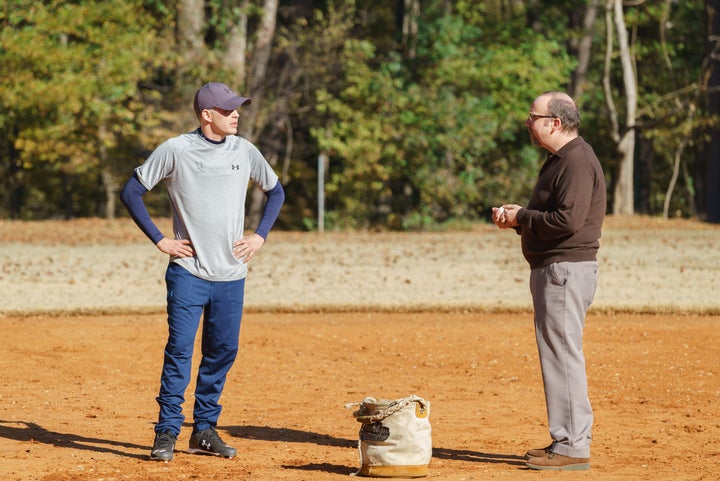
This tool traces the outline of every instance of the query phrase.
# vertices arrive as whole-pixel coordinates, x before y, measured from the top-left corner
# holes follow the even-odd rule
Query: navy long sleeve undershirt
[[[128,210],[131,216],[137,225],[146,236],[156,245],[164,236],[152,220],[141,197],[148,191],[140,182],[134,173],[124,187],[120,194],[120,198]]]
[[[135,174],[128,181],[121,192],[120,197],[134,221],[145,235],[156,245],[164,236],[152,220],[142,199],[143,195],[149,191],[140,183]],[[266,239],[279,214],[285,199],[285,194],[283,188],[279,181],[274,187],[265,193],[267,200],[261,220],[255,233]]]
[[[267,200],[262,217],[256,230],[255,233],[266,239],[270,231],[278,217],[285,198],[284,190],[279,180],[274,187],[265,193]]]

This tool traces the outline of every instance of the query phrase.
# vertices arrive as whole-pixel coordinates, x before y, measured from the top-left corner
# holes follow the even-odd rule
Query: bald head
[[[535,100],[541,100],[546,103],[548,114],[561,120],[561,131],[568,133],[578,133],[580,122],[580,114],[575,102],[569,95],[563,92],[550,91],[543,94]]]

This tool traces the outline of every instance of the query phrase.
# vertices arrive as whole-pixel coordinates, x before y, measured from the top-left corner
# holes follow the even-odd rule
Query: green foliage
[[[505,202],[525,203],[544,152],[530,145],[523,123],[532,99],[543,90],[565,90],[575,63],[572,45],[581,33],[567,25],[582,16],[584,2],[557,0],[523,2],[455,0],[422,2],[412,55],[403,36],[401,2],[343,0],[296,2],[281,0],[275,38],[259,114],[258,145],[281,164],[288,198],[279,224],[286,228],[312,229],[315,224],[317,154],[325,150],[330,156],[325,224],[332,228],[430,229],[487,219],[490,206]],[[109,173],[123,179],[162,138],[175,134],[189,114],[187,94],[210,77],[231,82],[239,76],[222,66],[228,36],[243,14],[248,20],[248,55],[252,55],[254,36],[261,15],[262,1],[234,2],[211,0],[204,3],[204,52],[201,60],[184,66],[174,44],[176,4],[155,0],[59,1],[7,0],[0,8],[0,59],[4,73],[0,83],[0,175],[0,215],[41,218],[69,215],[100,215],[104,192],[99,181]],[[638,149],[640,196],[651,215],[662,209],[676,154],[683,145],[680,175],[669,211],[693,215],[694,178],[702,171],[700,145],[717,130],[718,121],[708,115],[703,83],[706,35],[701,0],[626,3],[624,7],[638,79]],[[600,1],[585,91],[578,101],[582,111],[582,133],[593,144],[611,181],[615,152],[602,85],[605,40],[604,3]],[[623,119],[623,84],[617,58],[612,58],[611,89]],[[166,206],[165,197],[147,196],[152,208]]]
[[[101,168],[99,151],[119,149],[119,142],[133,138],[140,131],[139,113],[148,106],[139,98],[138,84],[164,58],[159,53],[153,19],[143,12],[141,2],[124,0],[65,2],[39,2],[15,0],[8,14],[1,19],[3,26],[0,36],[0,58],[6,71],[13,73],[0,79],[0,128],[11,133],[12,146],[23,169],[79,175],[96,172]]]
[[[523,123],[532,98],[543,91],[560,88],[568,77],[571,64],[557,44],[537,36],[517,46],[499,44],[456,16],[444,16],[423,24],[417,58],[407,60],[392,52],[380,60],[370,42],[347,41],[344,57],[346,88],[336,96],[322,89],[318,94],[318,109],[328,115],[327,126],[313,130],[320,147],[330,153],[334,167],[327,189],[329,199],[334,200],[340,216],[353,219],[359,227],[384,225],[398,229],[419,228],[456,219],[483,219],[491,206],[504,201],[523,202],[528,194],[529,180],[536,171],[535,156],[526,149]]]

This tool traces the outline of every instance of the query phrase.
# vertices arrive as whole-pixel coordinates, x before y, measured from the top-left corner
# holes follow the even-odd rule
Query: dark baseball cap
[[[252,98],[242,97],[238,95],[225,84],[217,82],[209,82],[204,85],[197,91],[194,101],[194,108],[197,115],[203,110],[208,109],[219,108],[225,110],[235,110],[241,106],[248,105],[252,102]]]

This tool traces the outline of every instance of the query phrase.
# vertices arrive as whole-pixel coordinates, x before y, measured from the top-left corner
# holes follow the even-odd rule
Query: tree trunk
[[[614,181],[613,204],[613,214],[621,214],[630,215],[634,214],[634,166],[635,126],[637,102],[637,82],[630,51],[627,33],[624,22],[622,0],[608,0],[606,6],[606,25],[607,35],[605,68],[603,83],[612,125],[611,135],[615,141],[620,159]],[[617,111],[613,102],[610,78],[610,67],[613,50],[612,45],[613,22],[617,33],[626,103],[625,125],[621,132]]]
[[[251,62],[249,66],[249,82],[247,86],[248,93],[253,99],[253,103],[243,109],[243,136],[254,143],[257,132],[262,132],[265,125],[258,122],[259,115],[259,108],[264,98],[264,89],[265,79],[272,50],[272,45],[275,33],[278,4],[278,0],[264,0],[262,17],[257,35],[257,41],[252,52]],[[246,228],[253,229],[257,227],[261,218],[265,203],[266,197],[259,189],[252,189],[246,222]],[[276,156],[268,155],[268,159],[276,159]]]
[[[105,219],[114,219],[116,210],[116,201],[118,190],[118,186],[111,168],[108,166],[104,166],[101,171],[101,180],[106,194],[105,213]]]
[[[181,59],[176,71],[176,82],[180,95],[184,98],[196,89],[195,85],[185,81],[186,74],[193,65],[201,61],[205,48],[202,32],[205,20],[204,7],[204,0],[179,0],[177,5],[176,34],[177,49],[181,54]]]
[[[276,27],[278,0],[264,0],[262,17],[257,34],[257,40],[252,51],[251,61],[248,67],[249,75],[247,89],[248,93],[253,99],[253,103],[245,109],[243,124],[243,136],[254,142],[256,133],[262,131],[263,125],[255,125],[258,119],[259,107],[264,97],[264,91],[265,79],[272,50],[272,44]]]
[[[3,144],[7,146],[7,158],[9,162],[7,167],[4,185],[7,196],[7,214],[10,219],[19,219],[21,216],[22,208],[25,196],[25,184],[22,178],[22,164],[20,160],[20,153],[15,147],[14,143],[7,140],[17,138],[18,131],[16,126],[10,126],[11,132],[6,132],[7,136]]]
[[[73,176],[69,173],[62,170],[61,174],[61,182],[63,199],[64,213],[64,219],[69,220],[74,218],[74,214],[73,185]]]
[[[246,60],[248,43],[247,39],[248,31],[248,22],[247,13],[249,10],[249,0],[243,0],[241,8],[242,13],[237,23],[232,28],[229,34],[226,51],[224,55],[224,64],[227,69],[235,72],[235,83],[238,88],[244,91],[246,87]]]
[[[582,13],[581,35],[579,40],[571,42],[571,51],[575,51],[578,61],[578,65],[572,74],[569,93],[573,98],[579,97],[583,91],[586,76],[590,61],[595,20],[597,15],[597,9],[599,0],[590,0]]]
[[[414,59],[416,55],[418,36],[418,19],[420,15],[420,5],[419,0],[404,0],[404,6],[402,28],[402,43],[406,59]]]
[[[114,174],[114,170],[108,155],[106,144],[106,138],[108,134],[108,130],[105,122],[98,125],[98,161],[101,170],[100,175],[106,198],[105,204],[104,215],[106,219],[115,219],[116,199],[118,191],[118,186]]]
[[[644,136],[642,130],[637,133],[636,146],[637,157],[636,166],[636,176],[635,189],[637,200],[635,207],[635,212],[644,215],[651,215],[653,212],[653,207],[651,201],[653,187],[652,182],[652,174],[655,170],[656,156],[656,152],[654,146],[654,140]]]
[[[720,0],[706,0],[706,8],[708,21],[706,42],[707,46],[707,71],[705,72],[708,107],[708,114],[717,118],[720,114]],[[717,128],[713,128],[708,131],[709,140],[704,147],[705,161],[705,181],[704,185],[706,210],[706,221],[714,223],[720,223],[720,132]]]
[[[671,200],[674,189],[680,172],[682,155],[687,145],[691,139],[690,132],[680,143],[675,152],[671,179],[667,188],[663,206],[663,219],[668,219]]]

